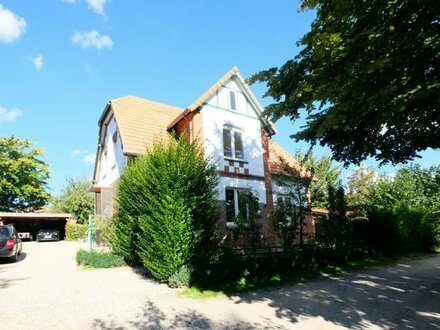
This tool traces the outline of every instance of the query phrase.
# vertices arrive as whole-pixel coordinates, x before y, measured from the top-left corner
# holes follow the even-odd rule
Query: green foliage
[[[369,220],[365,231],[366,241],[374,250],[387,255],[418,251],[429,251],[440,245],[439,235],[440,227],[439,219],[440,211],[440,166],[432,167],[428,169],[423,169],[418,165],[404,166],[397,171],[394,177],[379,176],[371,171],[359,170],[349,182],[351,197],[352,207],[358,211],[367,212]]]
[[[405,207],[391,209],[373,209],[369,210],[366,243],[370,246],[377,252],[387,255],[393,255],[421,251],[430,252],[435,250],[435,247],[440,245],[440,219],[438,215],[433,214],[421,209],[413,209]]]
[[[330,157],[326,156],[318,157],[311,152],[307,154],[296,153],[295,157],[310,174],[317,179],[310,182],[310,188],[311,202],[313,207],[324,208],[328,208],[328,193],[327,189],[328,185],[335,186],[337,183],[341,174],[341,168],[333,163]]]
[[[353,246],[325,247],[314,244],[303,244],[305,245],[289,248],[285,248],[284,252],[275,254],[250,256],[246,258],[242,258],[231,250],[223,249],[217,260],[206,269],[204,276],[198,277],[197,281],[190,284],[202,288],[215,288],[221,285],[228,285],[236,289],[239,286],[249,287],[245,283],[266,282],[272,282],[273,277],[282,278],[293,278],[298,272],[307,271],[311,271],[331,266],[343,265],[350,261],[360,260],[368,256],[368,252],[364,246],[358,245]]]
[[[375,208],[398,208],[402,207],[421,208],[429,209],[432,213],[440,212],[440,166],[434,166],[427,169],[422,169],[419,165],[406,166],[398,170],[394,178],[383,177],[371,186],[370,192],[368,196],[368,205]]]
[[[93,268],[107,268],[124,266],[125,262],[122,257],[113,253],[107,252],[96,252],[94,251],[90,252],[82,249],[77,252],[76,257],[76,261],[78,265],[87,266]]]
[[[22,140],[12,137],[0,137],[0,211],[12,212],[19,211],[31,211],[46,205],[50,197],[47,191],[47,181],[49,178],[49,169],[47,164],[40,159],[43,154],[42,149],[33,148],[33,144],[28,139]]]
[[[212,252],[216,245],[214,238],[214,230],[217,218],[216,188],[218,180],[214,167],[205,160],[202,150],[197,141],[189,144],[183,137],[169,142],[156,141],[146,155],[137,158],[129,164],[120,179],[117,200],[117,210],[114,222],[115,230],[111,243],[115,252],[123,256],[128,263],[134,263],[139,260],[154,277],[162,281],[168,281],[171,276],[184,266],[198,268],[209,262]]]
[[[110,219],[104,217],[98,216],[95,217],[96,227],[96,243],[99,245],[103,245],[110,246],[110,243],[113,236],[114,238],[114,231],[115,229],[114,222]]]
[[[288,203],[279,200],[277,204],[270,213],[269,217],[273,225],[273,227],[279,238],[283,246],[290,246],[294,244],[296,236],[296,232],[298,227],[299,222],[298,215],[294,206]]]
[[[188,266],[184,265],[175,273],[169,277],[168,281],[168,285],[172,288],[177,288],[189,285],[191,280],[192,270]]]
[[[366,215],[367,209],[370,203],[369,197],[373,188],[376,183],[381,177],[372,169],[362,167],[358,167],[348,178],[347,185],[348,190],[347,199],[348,208],[353,211],[357,214],[362,216]]]
[[[68,179],[66,187],[65,187],[61,196],[54,199],[52,208],[54,212],[60,212],[71,213],[78,223],[84,224],[88,222],[89,215],[93,215],[94,211],[94,200],[93,193],[90,192],[90,188],[92,184],[90,180],[82,178],[82,179],[72,179]]]
[[[317,242],[323,243],[329,246],[333,246],[346,244],[351,241],[351,227],[346,214],[346,204],[345,195],[343,187],[339,184],[337,187],[329,185],[328,188],[328,201],[329,209],[328,218],[321,218],[316,220],[316,236],[315,238]]]
[[[88,226],[83,224],[79,224],[67,222],[66,227],[66,235],[65,239],[70,241],[83,240],[87,237]]]
[[[268,88],[265,95],[276,101],[265,109],[274,120],[286,116],[296,121],[304,112],[307,116],[307,123],[304,129],[292,135],[297,139],[329,146],[336,160],[348,163],[361,161],[371,156],[380,161],[396,163],[412,159],[423,149],[440,147],[439,100],[440,88],[438,58],[440,52],[439,11],[437,1],[416,0],[410,1],[405,0],[387,1],[380,0],[360,1],[340,1],[306,0],[302,2],[302,9],[316,9],[316,18],[309,31],[297,43],[302,48],[297,56],[280,67],[260,72],[250,78],[250,82],[260,81],[266,82]]]

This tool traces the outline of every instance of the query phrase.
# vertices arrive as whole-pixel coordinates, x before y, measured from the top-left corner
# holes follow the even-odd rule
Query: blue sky
[[[45,161],[50,165],[51,177],[49,184],[53,194],[58,195],[69,177],[91,177],[98,132],[97,122],[108,100],[130,94],[185,108],[190,104],[235,64],[244,76],[275,66],[279,66],[297,53],[296,41],[307,31],[314,17],[312,12],[298,13],[298,1],[279,0],[275,1],[241,0],[208,1],[204,0],[164,0],[158,1],[128,0],[37,0],[30,1],[0,0],[0,136],[12,135],[21,138],[27,138],[45,150]],[[280,132],[274,139],[288,150],[307,149],[303,143],[295,144],[289,137],[297,128],[287,120],[282,120],[276,124]],[[438,164],[439,152],[429,151],[424,153],[421,162],[423,166]],[[258,85],[251,87],[264,106],[270,101],[261,98],[265,87]],[[320,147],[319,153],[328,152]],[[384,170],[393,171],[388,165]],[[371,161],[366,165],[376,165]]]

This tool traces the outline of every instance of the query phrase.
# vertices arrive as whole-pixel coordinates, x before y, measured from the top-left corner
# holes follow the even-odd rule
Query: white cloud
[[[14,108],[10,110],[8,110],[0,106],[0,123],[3,122],[15,122],[18,117],[22,115],[22,113],[20,109]]]
[[[92,154],[91,153],[84,155],[82,158],[82,162],[86,163],[87,164],[91,164],[91,165],[95,164],[95,154]]]
[[[36,69],[40,71],[42,70],[44,63],[44,58],[42,54],[40,54],[34,57],[31,56],[27,57],[28,60],[33,63],[33,64],[35,68]]]
[[[107,35],[101,35],[97,30],[93,30],[85,32],[76,32],[72,38],[72,42],[75,44],[80,44],[82,48],[87,49],[85,48],[94,47],[98,49],[107,48],[112,48],[113,42],[111,38]]]
[[[0,42],[6,43],[10,43],[20,38],[25,31],[26,27],[26,22],[23,18],[18,16],[14,13],[7,9],[5,9],[0,3]]]
[[[72,158],[79,159],[84,163],[93,165],[95,162],[95,154],[93,153],[89,153],[87,150],[75,149],[71,151]]]
[[[104,10],[104,6],[106,2],[106,0],[87,0],[88,8],[100,15],[105,16]]]
[[[77,158],[75,157],[79,156],[83,154],[85,154],[88,152],[85,150],[75,149],[71,151],[71,153],[72,157]]]
[[[62,0],[62,2],[70,3],[71,4],[75,4],[76,2],[76,0]]]

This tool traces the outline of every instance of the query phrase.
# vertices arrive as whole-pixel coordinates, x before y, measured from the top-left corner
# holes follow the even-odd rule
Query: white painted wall
[[[248,162],[249,175],[264,177],[263,153],[260,121],[257,114],[250,103],[246,99],[244,94],[239,85],[234,80],[230,80],[224,87],[219,89],[217,93],[209,100],[202,110],[203,112],[203,130],[205,154],[210,157],[220,171],[224,171],[223,136],[223,126],[229,126],[242,132],[244,155],[244,161]],[[237,187],[246,188],[249,186],[259,193],[260,202],[266,203],[264,182],[239,179],[223,178],[219,185],[219,200],[225,200],[224,187]],[[237,103],[238,109],[235,111],[229,109],[229,88],[237,91]]]
[[[102,187],[110,187],[114,181],[118,179],[127,163],[127,157],[123,154],[121,140],[119,133],[118,134],[116,143],[113,142],[113,134],[118,130],[114,118],[108,123],[106,135],[104,141],[103,150],[106,149],[107,153],[102,153],[100,166],[99,170],[97,186]]]

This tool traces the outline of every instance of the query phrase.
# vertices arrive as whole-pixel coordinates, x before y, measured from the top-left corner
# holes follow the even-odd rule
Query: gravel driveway
[[[359,329],[405,328],[412,329],[440,329],[440,255],[420,260],[403,263],[391,268],[380,268],[343,276],[318,280],[294,286],[286,286],[233,297],[215,298],[201,301],[176,297],[176,291],[147,279],[127,267],[105,270],[80,270],[75,264],[74,256],[82,244],[70,242],[52,242],[42,243],[28,242],[23,245],[23,254],[17,263],[0,262],[0,329],[298,329],[338,329],[342,328]]]

